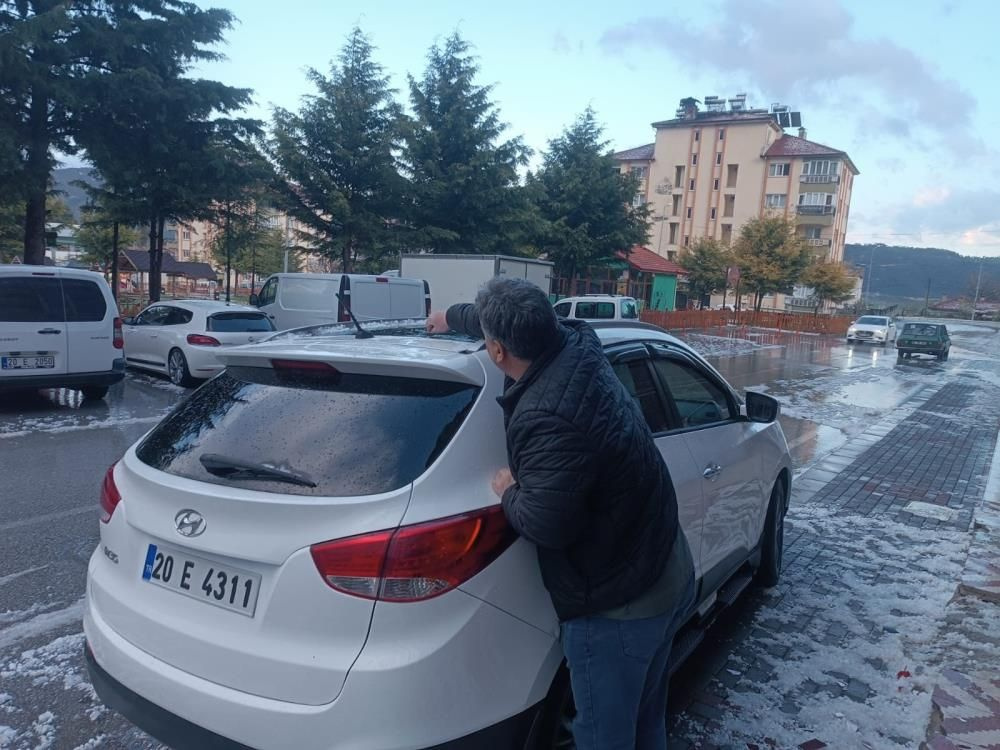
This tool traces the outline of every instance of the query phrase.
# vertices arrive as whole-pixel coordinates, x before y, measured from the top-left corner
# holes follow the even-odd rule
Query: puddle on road
[[[820,424],[811,420],[781,415],[779,420],[786,438],[793,461],[793,468],[796,472],[811,465],[840,447],[849,440],[849,436],[841,429]]]

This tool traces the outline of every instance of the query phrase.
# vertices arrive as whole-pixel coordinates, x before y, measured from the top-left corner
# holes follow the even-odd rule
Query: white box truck
[[[406,254],[401,256],[399,275],[405,278],[425,280],[429,285],[432,308],[436,310],[443,310],[455,303],[473,302],[481,286],[495,276],[524,278],[540,287],[547,295],[551,293],[554,264],[548,261],[499,255],[451,254]]]

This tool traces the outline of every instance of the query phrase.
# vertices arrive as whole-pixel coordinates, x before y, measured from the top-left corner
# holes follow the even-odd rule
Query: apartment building
[[[670,260],[676,260],[681,249],[701,237],[711,237],[730,244],[748,219],[777,212],[795,219],[801,233],[830,261],[842,261],[853,180],[859,172],[846,152],[807,140],[800,114],[778,104],[766,109],[749,108],[743,93],[727,101],[715,96],[706,97],[704,110],[694,98],[683,99],[673,119],[653,123],[655,142],[614,154],[621,171],[638,172],[642,181],[634,202],[651,204],[653,221],[649,247]],[[798,136],[785,133],[789,127],[798,127]]]

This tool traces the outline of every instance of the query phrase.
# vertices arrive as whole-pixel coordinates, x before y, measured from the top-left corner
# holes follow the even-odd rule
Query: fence
[[[731,325],[807,333],[825,334],[843,336],[853,321],[853,317],[774,312],[706,310],[652,311],[642,311],[641,320],[669,330],[686,330],[719,328]]]

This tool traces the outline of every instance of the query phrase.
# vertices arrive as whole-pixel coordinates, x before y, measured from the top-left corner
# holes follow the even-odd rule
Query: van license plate
[[[0,358],[0,369],[8,370],[25,369],[50,369],[55,367],[55,360],[54,356],[8,356]]]
[[[143,580],[170,590],[250,617],[254,615],[261,580],[259,575],[244,570],[155,544],[149,544],[142,571]]]

